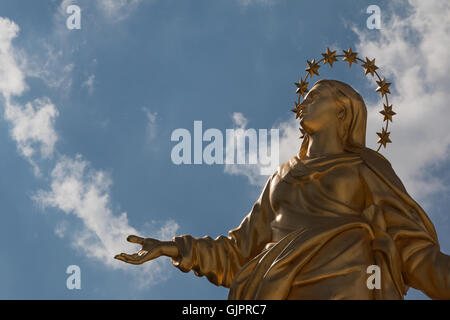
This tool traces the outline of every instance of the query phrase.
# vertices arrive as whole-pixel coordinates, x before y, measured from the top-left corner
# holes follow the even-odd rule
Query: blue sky
[[[291,110],[296,97],[294,84],[303,73],[307,59],[317,58],[328,47],[340,50],[350,47],[362,54],[376,58],[383,74],[393,80],[393,103],[398,115],[392,126],[393,143],[385,153],[412,195],[424,207],[436,226],[443,252],[450,253],[450,223],[448,219],[448,151],[450,136],[445,128],[450,115],[447,109],[450,58],[444,47],[449,39],[449,4],[390,1],[281,1],[259,0],[178,1],[165,0],[27,1],[7,1],[0,2],[0,158],[0,194],[2,218],[0,225],[0,299],[226,299],[228,291],[190,273],[185,274],[173,267],[167,257],[141,266],[126,265],[112,259],[114,254],[138,248],[127,244],[122,234],[135,231],[142,235],[170,239],[173,235],[218,236],[237,226],[250,209],[261,191],[261,183],[251,179],[254,172],[246,166],[229,172],[223,165],[173,165],[170,156],[172,148],[171,133],[178,128],[193,130],[193,120],[202,120],[204,128],[234,129],[236,113],[246,118],[248,128],[280,128],[282,144],[281,158],[285,160],[296,154],[300,141]],[[320,76],[346,81],[362,93],[369,108],[368,145],[375,148],[377,127],[383,119],[377,114],[380,102],[374,91],[376,84],[342,63],[331,71],[322,67]],[[81,30],[67,30],[65,7],[76,3],[81,9]],[[80,266],[82,290],[67,290],[65,269],[72,264]],[[368,30],[366,7],[375,3],[381,8],[382,30]],[[407,298],[426,298],[421,293],[411,290]]]

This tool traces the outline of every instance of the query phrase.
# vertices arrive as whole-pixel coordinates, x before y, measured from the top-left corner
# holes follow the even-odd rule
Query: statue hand
[[[144,238],[132,235],[127,237],[127,241],[134,243],[141,244],[143,248],[136,253],[132,254],[121,253],[113,258],[132,264],[141,264],[148,261],[156,258],[162,255],[168,256],[174,258],[178,256],[179,252],[175,242],[171,241],[161,241],[156,239],[150,238]]]

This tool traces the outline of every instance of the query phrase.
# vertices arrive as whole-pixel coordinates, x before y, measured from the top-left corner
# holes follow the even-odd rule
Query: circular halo
[[[353,63],[357,64],[358,61],[362,62],[362,66],[365,70],[365,75],[370,74],[373,78],[376,74],[378,87],[375,91],[380,93],[382,98],[385,98],[385,104],[383,104],[383,110],[379,112],[384,117],[383,122],[386,122],[382,127],[381,132],[376,132],[379,138],[377,142],[379,145],[377,153],[380,149],[382,145],[385,149],[387,144],[392,142],[389,136],[391,132],[388,132],[389,122],[396,113],[392,109],[392,105],[389,105],[388,94],[391,93],[389,89],[391,83],[387,82],[385,78],[381,78],[376,70],[379,69],[375,64],[375,58],[371,60],[367,57],[365,61],[357,57],[357,52],[352,51],[351,47],[347,50],[343,50],[344,54],[336,54],[336,51],[331,51],[328,47],[325,53],[322,53],[322,58],[316,62],[315,58],[310,61],[306,60],[308,65],[304,70],[308,72],[304,79],[300,78],[299,82],[294,84],[297,88],[296,94],[299,94],[298,101],[294,102],[295,106],[292,110],[296,114],[296,118],[299,118],[302,107],[301,100],[309,90],[307,80],[315,75],[319,76],[320,63],[329,64],[332,68],[334,62],[341,61],[347,61],[350,69]],[[300,128],[302,135],[300,138],[304,137],[305,132]],[[337,59],[339,58],[344,58],[341,60]]]

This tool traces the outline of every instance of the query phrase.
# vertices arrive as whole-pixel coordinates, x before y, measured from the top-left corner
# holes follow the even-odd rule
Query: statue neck
[[[316,133],[309,134],[309,139],[307,151],[306,158],[315,158],[328,155],[332,155],[344,153],[344,147],[340,138],[337,132],[336,128],[330,127],[329,128],[315,132]]]

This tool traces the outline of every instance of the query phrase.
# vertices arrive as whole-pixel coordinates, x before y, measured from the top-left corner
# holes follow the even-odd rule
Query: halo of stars
[[[343,54],[336,54],[336,51],[331,51],[328,47],[326,52],[321,54],[323,58],[317,61],[314,59],[307,61],[307,66],[304,70],[307,72],[306,76],[295,83],[297,89],[295,94],[299,94],[298,101],[294,102],[294,109],[291,110],[296,114],[296,118],[299,118],[302,112],[302,105],[301,100],[308,92],[308,76],[310,79],[315,75],[319,76],[320,63],[328,64],[332,69],[334,62],[341,61],[348,62],[349,68],[354,64],[358,64],[358,61],[362,63],[361,65],[365,71],[365,75],[371,74],[370,75],[377,78],[376,82],[378,86],[375,91],[380,93],[382,98],[385,98],[385,102],[383,105],[383,110],[379,112],[384,117],[381,132],[377,132],[379,148],[376,150],[379,151],[382,145],[385,149],[388,143],[392,143],[388,129],[389,125],[389,122],[392,122],[392,117],[397,114],[392,109],[392,104],[389,104],[388,95],[391,93],[389,88],[391,83],[387,82],[385,78],[381,78],[377,71],[379,69],[375,64],[375,59],[370,60],[367,56],[364,60],[358,57],[358,53],[352,51],[351,47],[347,50],[343,50]],[[300,129],[302,135],[300,138],[304,138],[304,132]],[[342,57],[342,60],[337,59]]]

